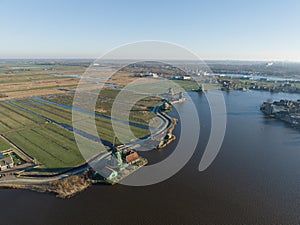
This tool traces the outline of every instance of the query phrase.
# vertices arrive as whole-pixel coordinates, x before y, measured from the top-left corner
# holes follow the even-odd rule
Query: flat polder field
[[[31,173],[35,172],[42,173],[51,173],[61,172],[80,165],[85,162],[77,146],[72,129],[72,103],[75,90],[79,81],[85,70],[90,62],[84,61],[69,62],[59,61],[8,60],[2,60],[0,64],[0,151],[4,154],[12,154],[16,164],[28,163],[35,166],[28,167],[24,172]],[[97,102],[95,122],[99,136],[108,146],[113,143],[114,135],[111,122],[110,113],[110,108],[114,98],[118,94],[119,90],[115,87],[108,86],[103,89],[103,93]],[[141,138],[149,135],[148,123],[153,116],[151,109],[152,106],[159,103],[158,99],[149,97],[144,99],[139,102],[130,115],[131,122],[130,127],[132,131],[136,136]],[[90,140],[86,135],[79,138],[87,139],[85,142],[90,144],[91,152],[98,153],[97,144],[94,140]],[[127,136],[126,128],[125,124],[118,120],[116,124],[126,140]],[[88,121],[83,123],[80,129],[84,134],[89,134],[91,125]],[[92,96],[94,92],[90,89]],[[88,113],[84,111],[80,113]]]

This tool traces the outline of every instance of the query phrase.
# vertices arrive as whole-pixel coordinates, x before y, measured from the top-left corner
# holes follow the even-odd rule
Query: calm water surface
[[[197,105],[200,117],[201,129],[200,139],[196,152],[186,166],[176,175],[164,182],[155,185],[144,187],[131,187],[119,185],[109,186],[95,186],[69,200],[60,200],[49,194],[43,194],[20,190],[0,190],[1,214],[0,224],[136,224],[263,224],[300,224],[300,132],[291,128],[282,122],[265,118],[259,110],[259,105],[268,98],[278,100],[282,98],[297,99],[300,95],[284,94],[272,94],[265,92],[237,92],[223,93],[226,101],[228,116],[228,121],[225,139],[219,154],[211,166],[204,172],[198,172],[198,166],[210,133],[210,115],[205,96],[192,93],[192,98]],[[169,155],[176,144],[176,141],[162,151],[152,151],[143,154],[153,163],[162,160]],[[177,107],[181,113],[188,113],[188,103],[183,103]],[[176,135],[189,135],[180,133],[180,123],[175,130]]]

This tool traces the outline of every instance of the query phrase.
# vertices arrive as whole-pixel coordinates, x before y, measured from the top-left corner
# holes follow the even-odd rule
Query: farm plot
[[[27,107],[28,111],[20,107],[22,102],[19,100],[12,102],[0,102],[0,133],[10,141],[37,161],[43,169],[55,169],[55,171],[65,170],[65,169],[80,165],[84,162],[83,158],[77,147],[73,133],[54,124],[48,123],[46,119],[35,114],[30,111],[33,107]],[[91,146],[91,156],[96,154],[98,149],[96,143],[88,140],[84,140]],[[7,150],[10,146],[4,140],[0,139],[0,151]],[[24,100],[25,103],[31,101],[27,100]]]
[[[161,104],[161,98],[153,96],[148,96],[137,91],[133,87],[133,90],[122,91],[122,99],[121,104],[131,104],[131,100],[137,98],[142,99],[133,106],[130,112],[130,121],[139,124],[143,125],[147,125],[151,119],[156,116],[151,112],[151,108],[160,104]],[[83,97],[93,99],[98,97],[96,105],[96,112],[109,117],[111,116],[111,112],[112,104],[116,101],[116,97],[120,92],[120,90],[107,88],[102,89],[100,96],[95,90],[91,90]],[[55,94],[57,95],[43,96],[41,101],[50,101],[55,104],[62,104],[67,107],[71,107],[73,103],[73,94]],[[122,111],[117,117],[122,118],[129,113],[124,111]],[[84,103],[87,100],[83,99],[79,101],[82,103],[80,107],[84,109],[86,107]],[[166,87],[164,91],[169,91]],[[151,88],[156,85],[152,84]]]
[[[15,130],[22,129],[25,127],[33,126],[37,126],[41,123],[42,123],[46,122],[44,121],[39,118],[33,118],[29,113],[23,112],[13,107],[7,103],[1,101],[0,106],[0,133],[15,131]]]
[[[76,166],[83,163],[84,160],[80,152],[77,147],[76,143],[70,134],[71,133],[63,129],[52,124],[48,124],[42,127],[36,127],[31,129],[27,129],[21,130],[17,132],[11,132],[6,135],[8,139],[14,143],[19,147],[25,150],[28,154],[32,156],[41,164],[43,168],[58,169],[64,169]]]
[[[60,123],[65,124],[69,126],[73,126],[72,121],[72,110],[69,108],[34,99],[26,99],[28,100],[14,101],[14,104],[33,112],[38,114],[51,120]],[[100,137],[102,140],[107,141],[111,143],[113,142],[114,134],[111,123],[111,119],[108,117],[95,116],[95,120],[96,126]],[[139,138],[142,138],[150,134],[149,130],[145,127],[136,125],[131,125],[130,128],[134,135]],[[123,121],[116,121],[118,131],[122,136],[122,140],[130,141],[130,136],[127,134],[129,133],[127,127]],[[80,122],[80,130],[86,133],[90,134],[92,125],[93,125],[90,120],[84,120]],[[82,117],[86,119],[90,112],[78,112],[85,116]]]

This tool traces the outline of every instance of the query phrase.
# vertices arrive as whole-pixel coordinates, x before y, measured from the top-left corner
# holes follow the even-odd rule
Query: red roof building
[[[130,154],[126,156],[126,162],[129,163],[130,163],[138,159],[139,157],[138,153],[137,152],[134,152],[130,153]]]

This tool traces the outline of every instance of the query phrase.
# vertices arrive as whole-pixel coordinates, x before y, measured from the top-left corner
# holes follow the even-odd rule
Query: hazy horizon
[[[0,58],[96,58],[116,47],[129,43],[146,40],[158,40],[177,44],[191,50],[204,60],[270,61],[289,61],[296,62],[300,61],[299,29],[292,29],[297,27],[300,20],[300,2],[295,0],[281,1],[239,1],[235,0],[223,1],[190,1],[186,2],[176,1],[159,1],[143,2],[134,0],[129,3],[121,1],[101,1],[91,0],[83,2],[78,0],[71,3],[67,1],[47,0],[40,2],[32,0],[25,1],[17,0],[3,0],[0,4],[1,9],[0,22],[3,31],[2,40],[0,44]]]
[[[215,62],[237,62],[258,63],[266,63],[270,62],[279,63],[291,63],[300,64],[300,59],[299,61],[285,60],[262,60],[232,59],[201,59],[197,60],[181,59],[165,59],[168,61],[182,61],[182,62],[186,61],[186,62],[190,61],[194,61]],[[78,57],[74,56],[76,57],[9,57],[0,57],[0,61],[7,60],[94,60],[101,59],[98,57]],[[124,59],[115,59],[111,58],[113,59],[103,59],[103,61],[124,61],[129,60],[150,61],[161,60],[159,59],[130,59],[132,58]]]

